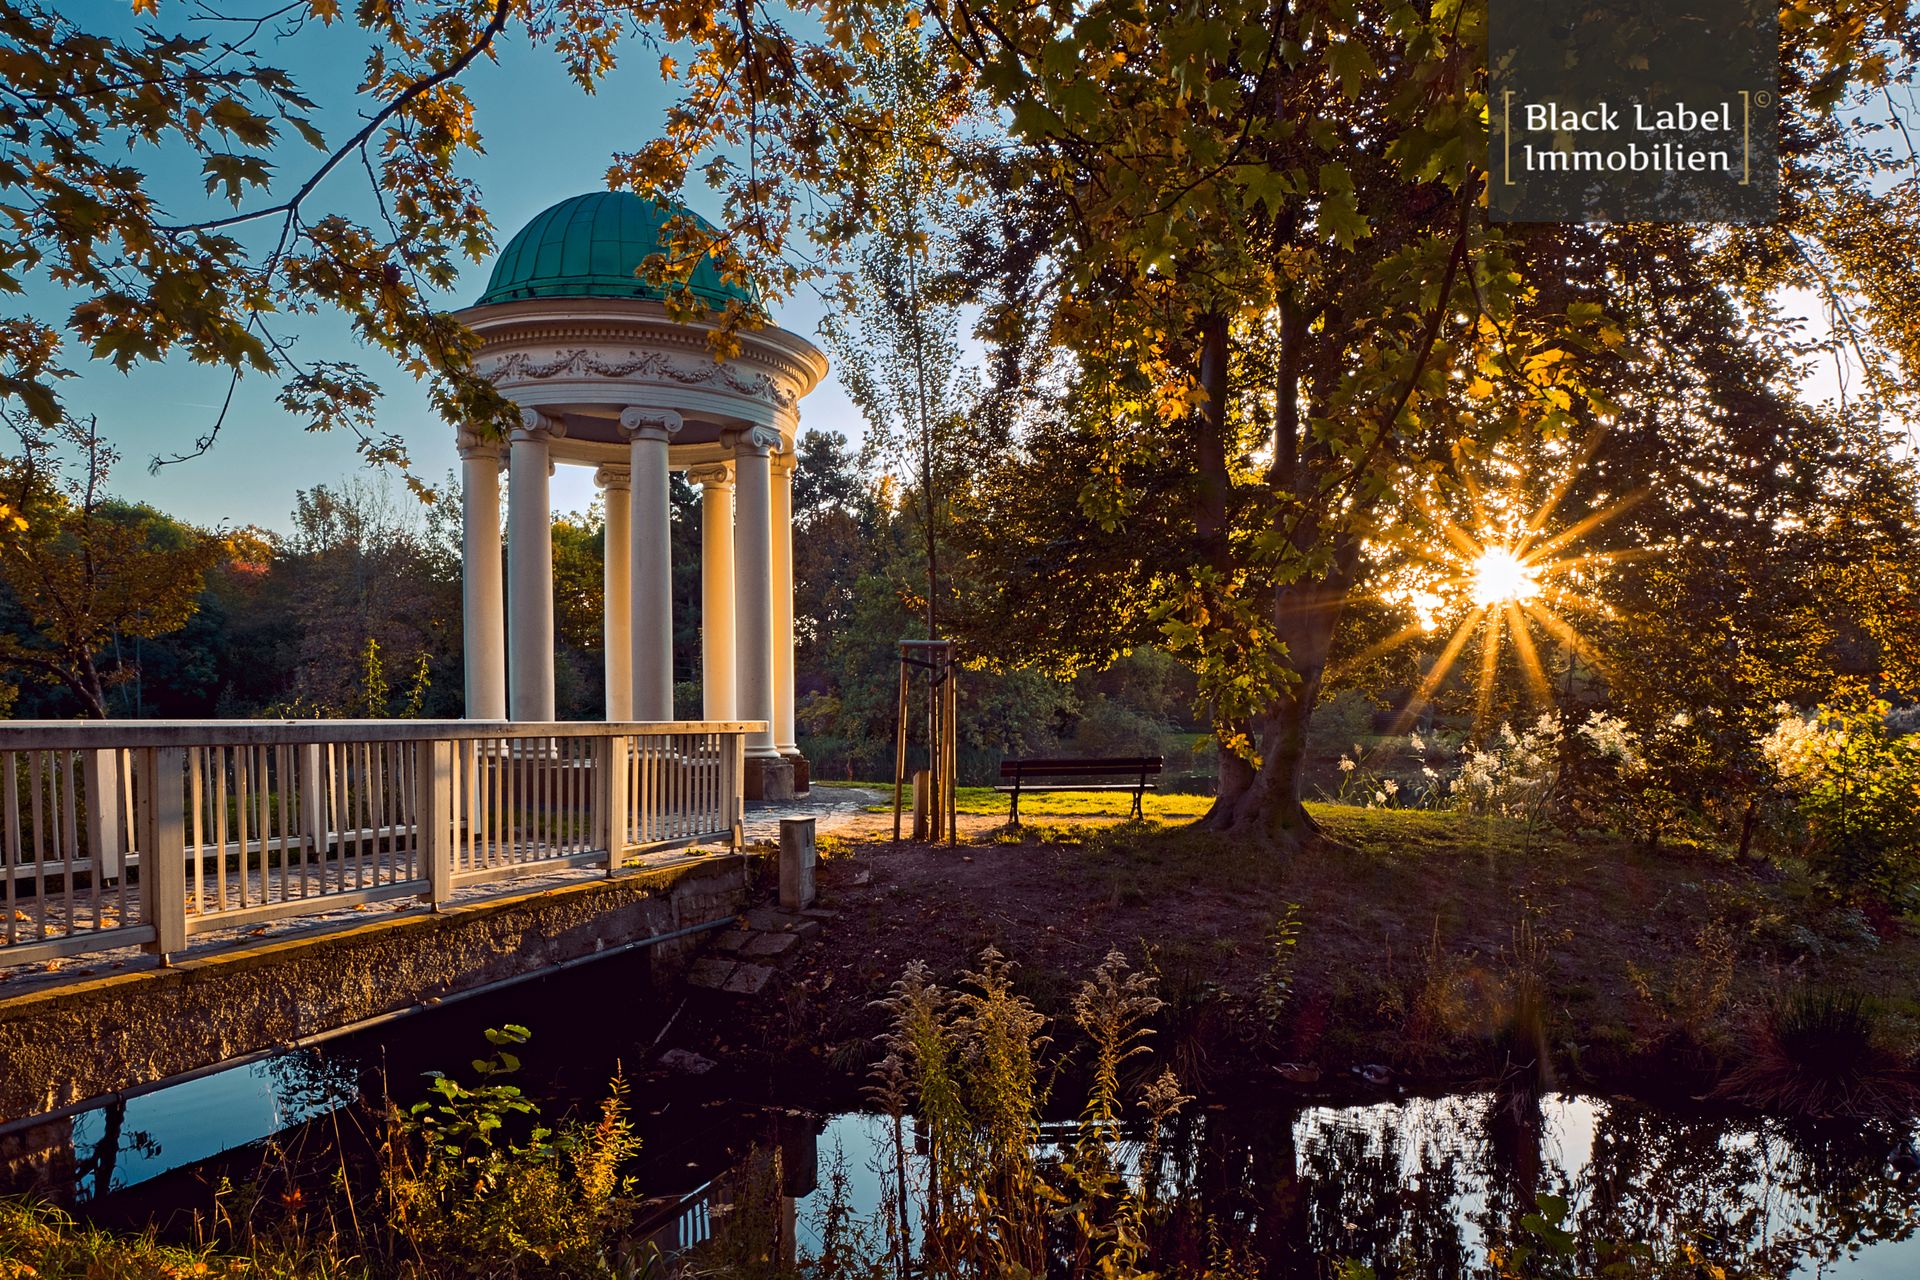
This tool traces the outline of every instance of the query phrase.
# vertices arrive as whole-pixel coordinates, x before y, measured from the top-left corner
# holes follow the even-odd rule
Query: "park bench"
[[[1143,818],[1142,803],[1144,792],[1153,786],[1150,776],[1162,773],[1162,757],[1114,757],[1074,759],[1054,758],[1011,759],[1001,762],[999,773],[1003,783],[995,789],[1011,794],[1009,826],[1020,826],[1019,803],[1022,792],[1081,790],[1117,790],[1134,792],[1130,817]],[[1066,781],[1066,779],[1113,778],[1131,780],[1091,783]]]

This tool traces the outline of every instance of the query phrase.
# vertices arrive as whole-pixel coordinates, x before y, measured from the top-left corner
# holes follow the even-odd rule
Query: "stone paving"
[[[867,826],[876,815],[866,812],[871,806],[891,803],[890,793],[862,788],[815,786],[809,794],[795,801],[764,805],[748,804],[744,831],[749,842],[778,841],[780,820],[794,817],[815,817],[817,834],[828,834],[858,826]]]
[[[689,985],[740,995],[758,995],[803,944],[817,938],[824,924],[838,916],[834,910],[811,907],[792,912],[767,903],[749,910],[742,919],[743,928],[724,931],[714,937],[707,953],[694,961],[686,974]]]

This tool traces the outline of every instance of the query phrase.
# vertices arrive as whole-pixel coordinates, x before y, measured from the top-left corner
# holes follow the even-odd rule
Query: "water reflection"
[[[358,1070],[313,1051],[295,1051],[168,1086],[160,1091],[112,1101],[74,1117],[71,1128],[72,1164],[70,1186],[77,1199],[88,1200],[131,1186],[297,1126],[360,1098]]]
[[[1624,1099],[1524,1092],[1472,1093],[1362,1105],[1305,1107],[1273,1100],[1191,1110],[1149,1160],[1137,1148],[1115,1153],[1124,1178],[1149,1192],[1151,1264],[1164,1275],[1201,1275],[1226,1252],[1248,1259],[1247,1275],[1320,1280],[1338,1259],[1359,1259],[1384,1280],[1478,1280],[1495,1275],[1491,1256],[1539,1246],[1543,1233],[1564,1226],[1574,1246],[1549,1274],[1598,1275],[1609,1262],[1629,1263],[1631,1276],[1726,1275],[1771,1280],[1814,1276],[1858,1280],[1920,1277],[1920,1182],[1895,1176],[1886,1157],[1905,1134],[1894,1124],[1820,1126]],[[897,1149],[887,1117],[850,1113],[823,1116],[671,1091],[659,1080],[641,1090],[642,1189],[657,1207],[645,1230],[668,1254],[703,1251],[721,1261],[751,1260],[760,1270],[791,1268],[818,1251],[836,1180],[843,1208],[869,1221],[872,1243],[924,1239],[916,1189],[924,1179],[910,1120]],[[369,1058],[293,1053],[99,1108],[58,1127],[68,1185],[81,1199],[95,1199],[295,1127],[354,1101],[371,1079]],[[528,1091],[552,1099],[573,1076],[583,1099],[606,1078],[599,1055],[568,1049]],[[437,1034],[413,1056],[386,1045],[393,1080],[419,1079],[412,1057],[444,1059],[446,1036]],[[1042,1160],[1063,1154],[1075,1137],[1073,1124],[1047,1125]],[[141,1221],[156,1199],[146,1187],[117,1197]],[[218,1162],[162,1180],[204,1187]]]
[[[1384,1279],[1452,1280],[1496,1275],[1490,1256],[1532,1250],[1540,1274],[1613,1274],[1655,1276],[1724,1274],[1766,1280],[1811,1276],[1866,1280],[1920,1276],[1920,1185],[1894,1176],[1885,1159],[1900,1135],[1891,1124],[1827,1128],[1588,1096],[1478,1093],[1349,1107],[1269,1107],[1202,1112],[1193,1117],[1150,1170],[1129,1162],[1130,1177],[1152,1183],[1154,1265],[1167,1274],[1199,1274],[1227,1248],[1238,1250],[1261,1276],[1318,1279],[1339,1259],[1358,1259]],[[824,1186],[803,1193],[793,1182],[794,1143],[762,1151],[691,1198],[657,1239],[669,1250],[707,1240],[705,1261],[795,1262],[818,1252],[831,1198]],[[877,1226],[894,1170],[886,1118],[845,1113],[823,1120],[814,1175],[825,1184],[836,1152],[845,1156],[845,1207]],[[1550,1267],[1537,1262],[1561,1227],[1572,1241]],[[910,1182],[925,1173],[908,1157]]]

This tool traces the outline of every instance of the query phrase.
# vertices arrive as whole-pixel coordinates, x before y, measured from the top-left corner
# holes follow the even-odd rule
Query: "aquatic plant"
[[[937,984],[924,964],[910,964],[882,1003],[890,1021],[885,1055],[874,1071],[869,1094],[891,1122],[892,1140],[878,1169],[881,1203],[865,1223],[852,1219],[832,1177],[818,1221],[819,1253],[809,1261],[810,1274],[839,1277],[1147,1276],[1158,1222],[1165,1216],[1150,1176],[1166,1126],[1188,1100],[1169,1070],[1134,1088],[1130,1065],[1145,1056],[1162,1003],[1152,973],[1135,970],[1119,951],[1110,951],[1069,1002],[1088,1082],[1078,1124],[1063,1148],[1048,1149],[1040,1119],[1051,1092],[1045,1082],[1065,1069],[1065,1057],[1043,1058],[1051,1046],[1042,1015],[1013,986],[1013,966],[991,947],[953,989]],[[733,1248],[721,1241],[691,1262],[700,1270]]]
[[[508,1080],[521,1064],[513,1051],[529,1038],[525,1027],[510,1026],[485,1032],[496,1052],[470,1064],[479,1082],[468,1085],[445,1073],[431,1072],[430,1098],[388,1113],[379,1189],[390,1236],[379,1243],[400,1262],[402,1272],[448,1280],[464,1277],[617,1277],[635,1273],[645,1262],[623,1256],[615,1244],[630,1213],[631,1182],[622,1169],[640,1150],[627,1110],[624,1081],[616,1075],[595,1121],[550,1127],[539,1123],[539,1108]]]
[[[1920,1093],[1897,1055],[1881,1043],[1880,1008],[1860,992],[1801,985],[1771,1004],[1753,1030],[1746,1058],[1725,1079],[1717,1092],[1747,1104],[1791,1115],[1816,1116],[1896,1116],[1910,1113],[1920,1102]]]

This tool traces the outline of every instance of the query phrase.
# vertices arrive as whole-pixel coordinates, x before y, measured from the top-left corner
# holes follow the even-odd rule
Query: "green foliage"
[[[272,1276],[276,1269],[228,1263],[202,1248],[184,1248],[160,1243],[151,1233],[129,1239],[83,1225],[54,1206],[15,1201],[0,1202],[0,1270],[11,1277],[83,1277],[100,1280],[144,1280],[148,1277],[231,1276]]]
[[[364,700],[364,714],[370,718],[383,716],[388,708],[389,689],[385,674],[385,666],[380,654],[378,641],[369,635],[362,650],[362,696]]]
[[[303,0],[259,21],[253,12],[215,4],[190,11],[134,0],[134,26],[31,0],[5,5],[0,38],[11,94],[0,108],[0,184],[17,193],[19,209],[0,230],[0,290],[57,298],[58,316],[10,317],[0,328],[0,398],[48,425],[60,420],[62,360],[68,346],[123,369],[180,356],[236,379],[249,372],[277,379],[281,406],[313,427],[349,429],[369,459],[405,464],[404,438],[377,421],[378,386],[353,362],[308,360],[297,352],[298,317],[326,310],[342,317],[358,339],[428,384],[431,401],[450,423],[484,429],[509,424],[512,407],[472,368],[473,337],[446,313],[438,295],[492,248],[491,229],[476,186],[458,171],[480,140],[462,78],[510,30],[537,45],[554,46],[583,87],[610,69],[617,25],[605,22],[599,5],[570,0],[532,12],[494,4],[412,6]],[[276,59],[343,19],[357,26],[369,51],[352,104],[315,103]],[[183,165],[202,179],[206,200],[152,181],[143,164]],[[188,457],[212,446],[224,419],[215,416],[198,439],[162,451]],[[339,175],[365,173],[358,197],[342,201]]]
[[[1040,1118],[1048,1096],[1040,1080],[1059,1071],[1061,1063],[1043,1063],[1045,1019],[1012,987],[1012,965],[990,947],[955,990],[941,987],[921,962],[911,963],[882,1005],[890,1019],[885,1056],[874,1070],[872,1095],[886,1113],[901,1117],[910,1106],[925,1159],[924,1178],[908,1173],[905,1142],[895,1143],[895,1167],[878,1169],[883,1184],[918,1196],[919,1248],[893,1222],[907,1218],[901,1199],[887,1201],[875,1230],[855,1231],[830,1203],[835,1275],[879,1274],[1151,1277],[1154,1232],[1167,1218],[1151,1187],[1129,1176],[1120,1156],[1128,1138],[1139,1141],[1143,1169],[1153,1169],[1168,1124],[1188,1099],[1170,1070],[1139,1084],[1129,1066],[1148,1052],[1152,1020],[1163,1008],[1152,974],[1133,970],[1122,953],[1112,950],[1070,999],[1072,1019],[1090,1056],[1079,1128],[1068,1150],[1055,1159],[1042,1157]],[[861,1255],[849,1245],[857,1239],[874,1251]]]
[[[53,431],[16,423],[26,447],[22,457],[0,466],[0,500],[9,510],[0,520],[0,614],[10,625],[0,637],[0,670],[19,682],[56,686],[87,717],[103,718],[111,712],[110,691],[138,679],[139,667],[130,647],[182,630],[196,615],[207,576],[229,548],[221,539],[151,509],[111,498],[105,485],[116,455],[94,424],[65,420]],[[67,450],[79,454],[78,474],[65,474],[60,455]]]
[[[1899,905],[1920,895],[1920,736],[1896,734],[1888,725],[1889,704],[1871,694],[1862,681],[1843,682],[1836,697],[1808,718],[1787,714],[1763,746],[1774,765],[1782,783],[1795,797],[1809,836],[1811,857],[1837,890],[1868,894]]]
[[[418,1264],[420,1274],[438,1277],[580,1277],[625,1275],[634,1263],[620,1254],[618,1228],[631,1216],[631,1181],[621,1170],[639,1151],[625,1100],[626,1083],[616,1076],[596,1122],[550,1128],[539,1123],[538,1107],[508,1080],[520,1067],[515,1050],[530,1038],[525,1028],[511,1025],[485,1033],[495,1052],[470,1064],[478,1082],[468,1085],[445,1073],[430,1072],[429,1097],[390,1119],[381,1188],[389,1226]]]
[[[1263,969],[1257,994],[1257,1006],[1268,1038],[1275,1041],[1283,1026],[1288,1002],[1293,994],[1294,976],[1298,956],[1297,947],[1301,931],[1300,905],[1290,902],[1270,930],[1267,939],[1269,954],[1267,963]]]

